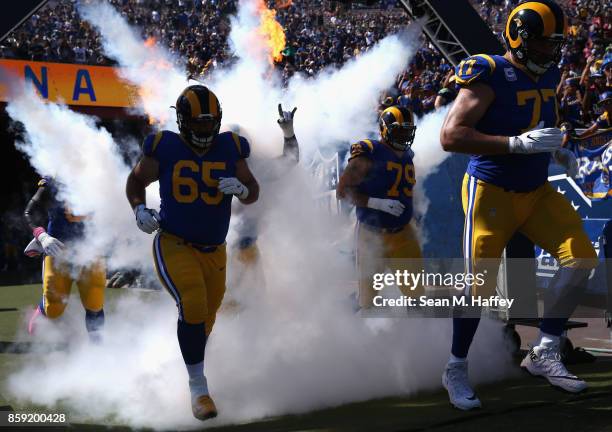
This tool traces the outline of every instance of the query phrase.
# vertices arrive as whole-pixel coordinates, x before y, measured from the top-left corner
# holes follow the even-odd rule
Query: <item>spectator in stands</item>
[[[86,63],[87,59],[87,53],[85,49],[83,48],[81,43],[78,43],[76,47],[74,49],[74,59],[76,63]]]
[[[563,88],[560,103],[560,112],[562,121],[567,122],[571,125],[572,129],[575,128],[584,127],[582,107],[582,99],[579,87],[579,78],[575,77],[566,79],[559,85]]]
[[[454,70],[450,69],[447,73],[443,83],[442,88],[438,92],[434,105],[436,110],[451,103],[456,97],[458,92],[455,79]]]
[[[397,102],[399,106],[411,108],[413,114],[419,117],[423,115],[423,106],[421,96],[421,91],[419,83],[416,81],[407,86],[405,91],[403,95],[399,97]]]
[[[297,72],[312,77],[327,66],[338,66],[368,50],[379,40],[407,23],[408,17],[396,0],[380,0],[368,8],[355,3],[350,8],[340,3],[321,0],[307,0],[277,1],[267,0],[268,7],[276,7],[277,18],[285,30],[287,41],[282,60],[277,66],[284,83]],[[141,29],[143,36],[169,48],[191,77],[197,77],[220,65],[235,61],[227,42],[230,29],[229,15],[235,13],[238,0],[109,0],[128,21]],[[570,112],[566,113],[574,124],[579,125],[574,93],[581,98],[582,121],[587,123],[596,118],[594,107],[601,93],[612,86],[612,47],[611,0],[558,0],[566,9],[570,25],[568,42],[563,49],[561,67],[566,74],[558,91],[559,100]],[[34,60],[113,65],[112,61],[103,55],[99,34],[85,22],[81,21],[72,0],[58,0],[39,10],[16,31],[9,35],[0,48],[0,57]],[[397,79],[397,95],[390,93],[403,106],[409,106],[418,117],[454,100],[454,84],[449,84],[448,72],[453,69],[425,38],[421,37],[421,45],[405,71]],[[499,34],[503,27],[503,19],[519,0],[470,0],[477,11],[487,21],[493,32]],[[577,87],[572,80],[566,91],[566,79],[573,79],[575,73],[580,79]]]
[[[587,137],[592,135],[601,129],[608,129],[612,128],[612,90],[607,90],[600,95],[599,101],[597,105],[599,113],[601,113],[595,122],[586,130],[582,133],[578,135],[578,138],[582,138]]]
[[[437,94],[434,90],[433,84],[429,83],[424,84],[423,89],[423,101],[422,99],[423,114],[426,114],[434,110],[434,105]]]
[[[603,72],[604,76],[606,80],[606,88],[608,89],[612,88],[612,46],[610,46],[609,49],[610,53],[607,54],[607,57],[605,57],[601,67],[601,69]]]

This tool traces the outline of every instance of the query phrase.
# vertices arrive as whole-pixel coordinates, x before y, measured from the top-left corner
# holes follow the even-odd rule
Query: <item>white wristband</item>
[[[143,204],[138,204],[137,206],[133,208],[134,214],[137,215],[141,208],[145,208],[147,207]]]
[[[244,190],[242,190],[244,191],[237,196],[237,197],[242,200],[246,199],[249,195],[249,189],[245,186],[243,185]]]

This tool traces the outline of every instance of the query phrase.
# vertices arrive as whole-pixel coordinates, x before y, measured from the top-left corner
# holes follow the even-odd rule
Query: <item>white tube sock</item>
[[[199,363],[190,365],[186,365],[187,370],[189,375],[189,385],[192,398],[197,397],[203,395],[208,395],[209,393],[207,384],[207,380],[204,374],[204,361]]]
[[[467,361],[467,357],[465,358],[461,358],[454,356],[451,352],[449,359],[448,364],[465,362]]]

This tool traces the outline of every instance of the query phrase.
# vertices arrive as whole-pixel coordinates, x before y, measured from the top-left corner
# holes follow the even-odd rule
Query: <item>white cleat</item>
[[[463,410],[469,410],[481,407],[481,403],[470,386],[468,378],[468,366],[467,361],[451,363],[447,364],[446,368],[442,376],[442,384],[448,393],[451,404],[457,408]]]
[[[552,348],[537,346],[532,348],[522,361],[520,366],[525,369],[533,376],[540,376],[546,378],[551,385],[572,393],[578,393],[587,389],[587,383],[576,376],[568,372],[565,366],[562,362],[558,347]]]

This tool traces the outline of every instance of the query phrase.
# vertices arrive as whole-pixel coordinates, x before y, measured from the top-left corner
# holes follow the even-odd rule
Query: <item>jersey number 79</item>
[[[413,193],[412,190],[416,182],[414,166],[413,164],[409,164],[403,165],[397,162],[387,161],[387,171],[395,172],[395,180],[392,186],[387,192],[387,196],[396,198],[400,196],[400,192],[399,187],[402,181],[402,176],[408,185],[402,188],[402,192],[408,197],[412,197]]]

